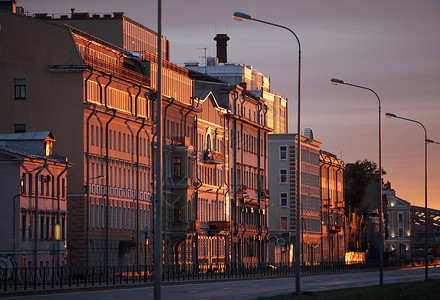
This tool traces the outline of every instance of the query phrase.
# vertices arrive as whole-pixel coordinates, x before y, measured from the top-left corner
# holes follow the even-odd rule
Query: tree
[[[367,226],[366,222],[370,208],[368,204],[364,201],[367,194],[367,189],[369,185],[379,178],[378,167],[376,163],[367,160],[359,161],[359,160],[354,163],[348,164],[347,163],[344,175],[344,195],[346,207],[346,215],[348,219],[348,246],[351,251],[365,251],[368,247],[366,237],[366,230]],[[387,173],[382,168],[382,175]]]
[[[346,165],[346,169],[344,175],[344,184],[345,182],[344,191],[344,196],[347,209],[351,212],[361,213],[368,209],[363,202],[365,198],[367,190],[368,185],[375,179],[378,174],[378,167],[376,163],[365,159],[366,160],[361,161],[359,160],[354,163],[348,164]],[[387,174],[383,169],[381,174]]]

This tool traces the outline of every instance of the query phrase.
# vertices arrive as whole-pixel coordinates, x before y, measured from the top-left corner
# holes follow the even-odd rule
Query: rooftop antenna
[[[343,154],[342,149],[339,153],[341,158],[340,158],[342,162],[343,158]]]
[[[207,59],[207,47],[203,47],[201,48],[196,48],[199,49],[203,49],[204,51],[204,56],[200,56],[197,58],[204,58],[204,72],[206,75]]]

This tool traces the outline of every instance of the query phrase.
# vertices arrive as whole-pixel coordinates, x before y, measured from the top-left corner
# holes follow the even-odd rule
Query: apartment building
[[[321,202],[322,233],[321,244],[321,253],[322,261],[331,262],[345,262],[346,243],[345,236],[346,218],[344,212],[345,205],[344,196],[344,162],[335,155],[331,153],[321,150],[320,153],[320,164]]]
[[[68,215],[66,202],[66,193],[68,168],[71,166],[66,157],[53,153],[55,138],[51,132],[45,132],[35,132],[0,134],[0,184],[2,209],[0,213],[0,222],[2,230],[0,234],[0,260],[5,267],[55,267],[66,263],[67,253],[66,248]]]
[[[60,21],[46,14],[29,17],[0,10],[2,22],[2,45],[9,45],[0,49],[2,57],[1,67],[9,72],[2,72],[0,87],[4,104],[1,114],[0,127],[2,131],[37,131],[49,128],[59,138],[58,151],[67,155],[74,165],[69,173],[67,194],[69,215],[68,234],[68,262],[75,265],[106,265],[143,263],[145,258],[151,257],[152,249],[145,233],[150,231],[152,219],[152,209],[151,205],[153,176],[152,171],[154,148],[154,107],[157,67],[157,58],[150,44],[138,55],[78,29],[53,23]],[[192,99],[192,80],[187,76],[188,71],[164,60],[163,94],[164,110],[168,105],[167,120],[164,124],[171,123],[165,139],[169,143],[183,136],[183,129],[188,129],[194,123],[182,124],[181,115],[186,114],[188,120],[193,120],[195,113],[191,111]],[[135,30],[130,30],[131,21],[117,13],[110,16],[110,20],[122,28],[124,43],[130,45],[154,33],[140,26]],[[89,14],[71,15],[79,23],[81,17],[88,22]],[[109,16],[102,16],[94,22],[109,21]]]
[[[383,195],[386,200],[386,214],[385,218],[386,222],[385,251],[390,252],[392,258],[407,258],[411,256],[411,239],[412,235],[411,230],[411,204],[408,202],[396,196],[395,190],[391,188],[391,182],[386,182],[383,186]]]
[[[297,212],[296,205],[296,144],[296,134],[278,134],[269,136],[269,171],[271,175],[268,181],[271,194],[268,211],[269,217],[269,236],[270,261],[276,263],[292,263],[294,256],[294,248],[296,237]],[[319,148],[321,143],[313,138],[313,131],[307,127],[304,135],[301,135],[302,148],[301,191],[301,228],[300,232],[301,246],[301,263],[311,263],[321,260],[321,218],[320,195],[320,181]]]
[[[241,86],[246,90],[255,94],[254,96],[263,100],[268,109],[266,116],[266,125],[273,130],[273,134],[278,134],[287,133],[288,129],[287,100],[272,89],[270,79],[251,66],[227,61],[227,42],[230,38],[225,34],[217,34],[215,38],[217,49],[217,57],[206,57],[206,65],[201,65],[195,61],[185,63],[185,68],[217,78],[234,86]]]
[[[222,173],[218,175],[222,181],[219,186],[210,184],[206,180],[210,177],[201,176],[202,181],[198,190],[201,206],[205,200],[208,204],[215,199],[222,199],[222,209],[218,219],[214,218],[205,225],[209,229],[207,233],[224,235],[225,255],[225,262],[237,264],[254,264],[265,262],[267,258],[267,202],[268,196],[267,177],[268,159],[267,146],[267,138],[272,129],[267,126],[267,107],[262,99],[238,85],[231,85],[217,78],[193,71],[190,76],[195,80],[196,95],[209,95],[211,102],[218,106],[217,111],[221,112],[221,118],[214,123],[218,125],[215,131],[217,136],[221,134],[222,139],[218,141],[217,151],[221,151],[223,162],[217,161],[217,168],[222,168]],[[212,113],[206,114],[202,113],[198,118],[198,123],[205,126],[199,126],[200,138],[205,145],[199,145],[202,149],[207,147],[205,142],[210,133],[214,132]],[[202,161],[201,167],[207,163]],[[206,96],[197,96],[203,98]]]

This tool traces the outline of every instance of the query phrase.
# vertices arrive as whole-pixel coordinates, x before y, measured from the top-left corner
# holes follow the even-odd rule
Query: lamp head
[[[436,143],[434,141],[430,139],[426,139],[425,142],[429,144],[430,143]]]
[[[233,17],[233,19],[240,21],[243,21],[245,19],[249,19],[249,20],[253,18],[249,15],[241,12],[234,12]]]
[[[345,81],[335,78],[332,78],[330,81],[330,83],[334,85],[345,84]]]
[[[397,115],[391,113],[387,113],[384,115],[388,118],[398,117],[397,116]]]

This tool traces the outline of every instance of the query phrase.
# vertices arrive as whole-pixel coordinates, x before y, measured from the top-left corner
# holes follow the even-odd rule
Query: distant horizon
[[[228,57],[229,61],[253,66],[266,76],[271,77],[272,88],[289,100],[289,132],[296,133],[297,61],[298,47],[291,34],[285,30],[246,20],[239,22],[232,19],[234,11],[241,11],[261,19],[289,27],[298,35],[302,46],[302,131],[307,127],[314,129],[315,138],[323,143],[320,148],[336,155],[347,163],[367,159],[378,163],[378,110],[377,101],[372,93],[347,86],[333,86],[329,84],[330,78],[334,77],[373,89],[380,97],[382,102],[383,166],[387,173],[382,180],[390,182],[398,197],[416,206],[424,207],[424,135],[420,126],[402,120],[385,118],[386,111],[417,120],[424,124],[428,131],[428,138],[440,142],[440,2],[436,0],[423,0],[419,1],[401,0],[357,2],[346,0],[287,1],[283,0],[264,1],[260,0],[226,0],[219,2],[212,0],[193,0],[189,1],[167,0],[163,2],[163,33],[170,42],[171,61],[180,65],[187,61],[201,61],[205,55],[215,57],[215,33],[227,33],[231,39],[228,43]],[[17,0],[17,6],[23,6],[25,11],[31,14],[44,12],[69,15],[72,7],[77,12],[103,13],[124,12],[126,16],[157,32],[157,0],[144,1],[134,0],[124,2],[113,0],[68,0],[55,2],[48,0]],[[428,145],[428,207],[440,210],[440,145]]]

